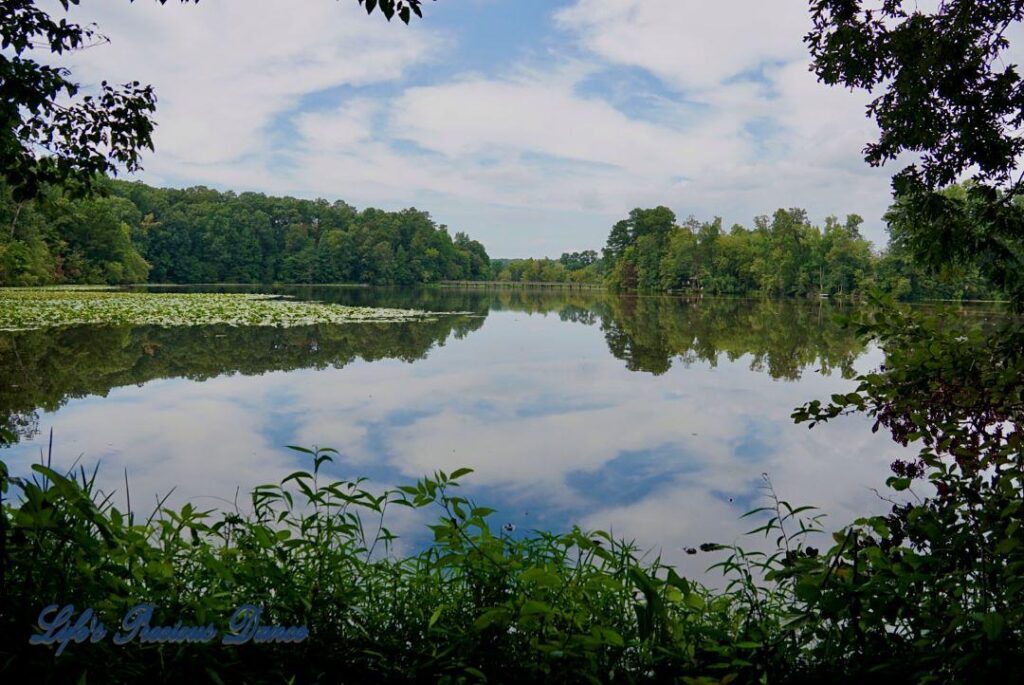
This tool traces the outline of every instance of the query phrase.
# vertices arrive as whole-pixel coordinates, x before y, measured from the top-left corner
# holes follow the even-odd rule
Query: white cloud
[[[370,21],[355,3],[304,2],[300,12],[295,4],[278,0],[236,0],[180,6],[175,3],[161,6],[154,2],[112,3],[101,9],[93,3],[80,8],[73,16],[98,23],[101,31],[112,39],[111,44],[75,55],[71,61],[77,76],[93,82],[138,80],[154,85],[159,97],[158,128],[155,137],[157,152],[151,165],[161,170],[173,163],[186,167],[225,163],[252,164],[251,156],[264,154],[272,144],[267,128],[275,116],[296,107],[302,97],[328,88],[385,82],[400,77],[411,62],[420,61],[437,48],[440,38],[423,30],[398,31],[380,21]]]
[[[574,4],[558,13],[557,22],[576,34],[583,45],[610,61],[644,68],[668,82],[685,89],[716,88],[726,79],[757,68],[763,63],[806,59],[801,40],[809,25],[806,2],[799,0],[768,2],[764,0],[733,0],[714,2],[703,0],[577,0]]]
[[[809,70],[809,59],[801,39],[810,27],[806,3],[795,1],[734,0],[712,3],[699,0],[579,0],[556,16],[559,22],[599,57],[613,64],[644,68],[710,109],[705,115],[718,122],[720,137],[694,132],[703,153],[716,160],[666,200],[675,207],[705,215],[720,214],[730,221],[748,222],[754,214],[768,212],[779,206],[804,206],[819,219],[830,213],[859,212],[869,220],[869,235],[878,243],[884,241],[880,218],[889,202],[888,179],[894,169],[872,170],[864,164],[861,150],[878,133],[874,124],[864,116],[868,95],[823,86]],[[721,139],[747,142],[746,148],[722,146]]]
[[[343,199],[356,205],[427,208],[440,221],[480,238],[495,256],[557,255],[562,250],[601,246],[610,224],[634,207],[666,204],[682,215],[723,216],[727,223],[742,222],[780,206],[804,206],[818,220],[831,213],[858,212],[866,217],[868,237],[883,241],[880,218],[888,202],[889,169],[871,170],[861,161],[861,148],[875,133],[864,113],[865,96],[821,86],[809,71],[802,36],[809,24],[803,1],[578,0],[550,16],[568,44],[485,70],[454,38],[474,26],[436,28],[428,21],[401,28],[367,18],[354,2],[303,3],[301,12],[282,0],[159,7],[154,3],[83,8],[113,40],[112,45],[75,55],[75,71],[91,80],[136,78],[154,84],[160,96],[156,153],[146,160],[146,180]],[[622,66],[640,69],[660,79],[664,92],[649,93],[649,83],[611,82],[610,71]],[[447,70],[410,70],[411,65],[433,59]],[[651,108],[622,105],[641,92]],[[388,84],[387,88],[358,90],[372,84]],[[524,48],[532,37],[520,28]]]
[[[363,98],[348,101],[335,110],[304,113],[297,117],[296,126],[302,139],[315,148],[334,154],[346,154],[353,146],[370,141],[373,136],[373,121],[381,112],[381,104],[369,99]]]
[[[383,199],[409,188],[506,206],[541,207],[551,210],[599,210],[617,212],[628,202],[657,202],[670,190],[674,177],[699,175],[713,164],[718,153],[741,158],[747,143],[742,139],[726,137],[719,121],[708,119],[689,132],[632,119],[599,98],[581,97],[573,92],[573,82],[534,76],[505,79],[472,78],[451,83],[410,88],[388,104],[390,134],[409,138],[430,155],[395,152],[383,138],[351,137],[352,119],[348,106],[332,113],[299,118],[299,128],[305,135],[307,149],[296,158],[302,179],[309,178],[314,192],[333,187],[353,188],[373,184]],[[713,136],[720,144],[713,149],[700,141]],[[345,144],[336,145],[339,134]]]

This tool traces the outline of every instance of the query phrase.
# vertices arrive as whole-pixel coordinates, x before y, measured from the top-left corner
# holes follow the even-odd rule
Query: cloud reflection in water
[[[288,444],[334,446],[342,453],[330,474],[348,477],[364,475],[383,488],[441,469],[475,468],[465,485],[469,494],[498,509],[494,525],[511,522],[520,532],[531,528],[602,527],[651,547],[692,573],[702,571],[707,559],[685,557],[681,548],[710,540],[731,541],[744,527],[737,517],[760,502],[761,472],[769,473],[779,494],[795,503],[820,505],[839,522],[884,505],[868,488],[881,484],[898,447],[871,431],[864,417],[852,417],[809,431],[788,418],[794,405],[854,387],[845,376],[880,363],[879,350],[865,350],[817,304],[728,301],[685,302],[667,298],[618,298],[601,295],[508,293],[498,294],[370,292],[320,289],[299,294],[327,299],[477,312],[487,317],[444,317],[436,323],[296,329],[78,329],[0,334],[0,359],[15,381],[0,390],[0,412],[38,420],[39,436],[26,429],[24,438],[2,455],[16,473],[26,472],[52,425],[58,465],[102,463],[101,480],[118,490],[127,467],[135,503],[177,487],[172,503],[193,500],[200,506],[220,506],[258,483],[272,482],[305,465],[301,455],[282,448]]]

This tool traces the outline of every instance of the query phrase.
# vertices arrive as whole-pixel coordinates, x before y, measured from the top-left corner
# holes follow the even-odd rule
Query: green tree
[[[878,278],[877,269],[880,263],[859,230],[863,220],[856,214],[849,215],[843,224],[833,217],[826,218],[824,230],[811,224],[803,209],[778,209],[772,217],[755,217],[753,231],[735,224],[728,233],[723,232],[721,218],[704,223],[691,216],[678,227],[669,211],[663,207],[651,210],[636,210],[613,227],[605,251],[604,278],[611,287],[624,290],[701,290],[713,293],[759,293],[777,296],[805,296],[818,294],[861,295],[865,289],[885,280]],[[940,291],[926,288],[912,292],[915,297],[937,296]]]

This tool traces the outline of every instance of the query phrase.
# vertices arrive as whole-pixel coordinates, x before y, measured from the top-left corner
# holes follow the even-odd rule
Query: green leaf
[[[480,631],[496,623],[504,623],[508,621],[509,611],[507,607],[496,607],[486,611],[475,620],[473,625],[475,630]]]
[[[995,553],[999,555],[1005,555],[1011,552],[1020,546],[1020,542],[1014,538],[1007,538],[1000,541],[995,547]]]
[[[525,617],[539,615],[551,615],[555,613],[555,610],[549,605],[543,602],[537,600],[529,599],[523,605],[520,610],[520,616]]]
[[[1005,619],[1000,613],[989,613],[984,615],[982,622],[982,627],[986,637],[990,640],[996,640],[1001,634],[1005,626]]]
[[[475,677],[482,682],[486,682],[489,680],[483,672],[476,668],[467,666],[463,668],[464,672]]]
[[[561,577],[545,569],[537,567],[532,567],[527,569],[520,574],[520,581],[530,583],[542,587],[559,587],[562,583]]]
[[[886,484],[894,490],[899,491],[905,491],[911,486],[911,479],[906,477],[891,477],[887,479]]]

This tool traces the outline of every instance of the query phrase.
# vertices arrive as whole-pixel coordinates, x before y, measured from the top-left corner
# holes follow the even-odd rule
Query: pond
[[[333,476],[364,476],[383,489],[441,469],[474,468],[463,489],[482,504],[495,508],[494,524],[529,529],[601,528],[631,539],[696,573],[707,563],[682,552],[707,540],[731,541],[748,526],[739,516],[763,502],[766,473],[781,498],[823,508],[836,528],[856,515],[888,509],[872,488],[881,487],[899,448],[858,415],[810,430],[789,419],[795,405],[853,389],[852,375],[880,364],[881,350],[863,345],[833,320],[840,307],[826,303],[618,296],[598,291],[426,288],[409,290],[327,287],[254,288],[310,301],[452,313],[427,320],[304,325],[294,327],[89,325],[0,332],[0,420],[14,430],[18,440],[0,451],[14,474],[25,474],[46,448],[52,428],[54,465],[100,466],[98,479],[123,508],[126,471],[134,508],[150,510],[172,488],[171,505],[190,501],[202,508],[244,506],[246,489],[308,466],[306,458],[285,445],[334,446],[341,455],[327,470]],[[392,523],[407,541],[421,539],[421,524],[404,514]]]

